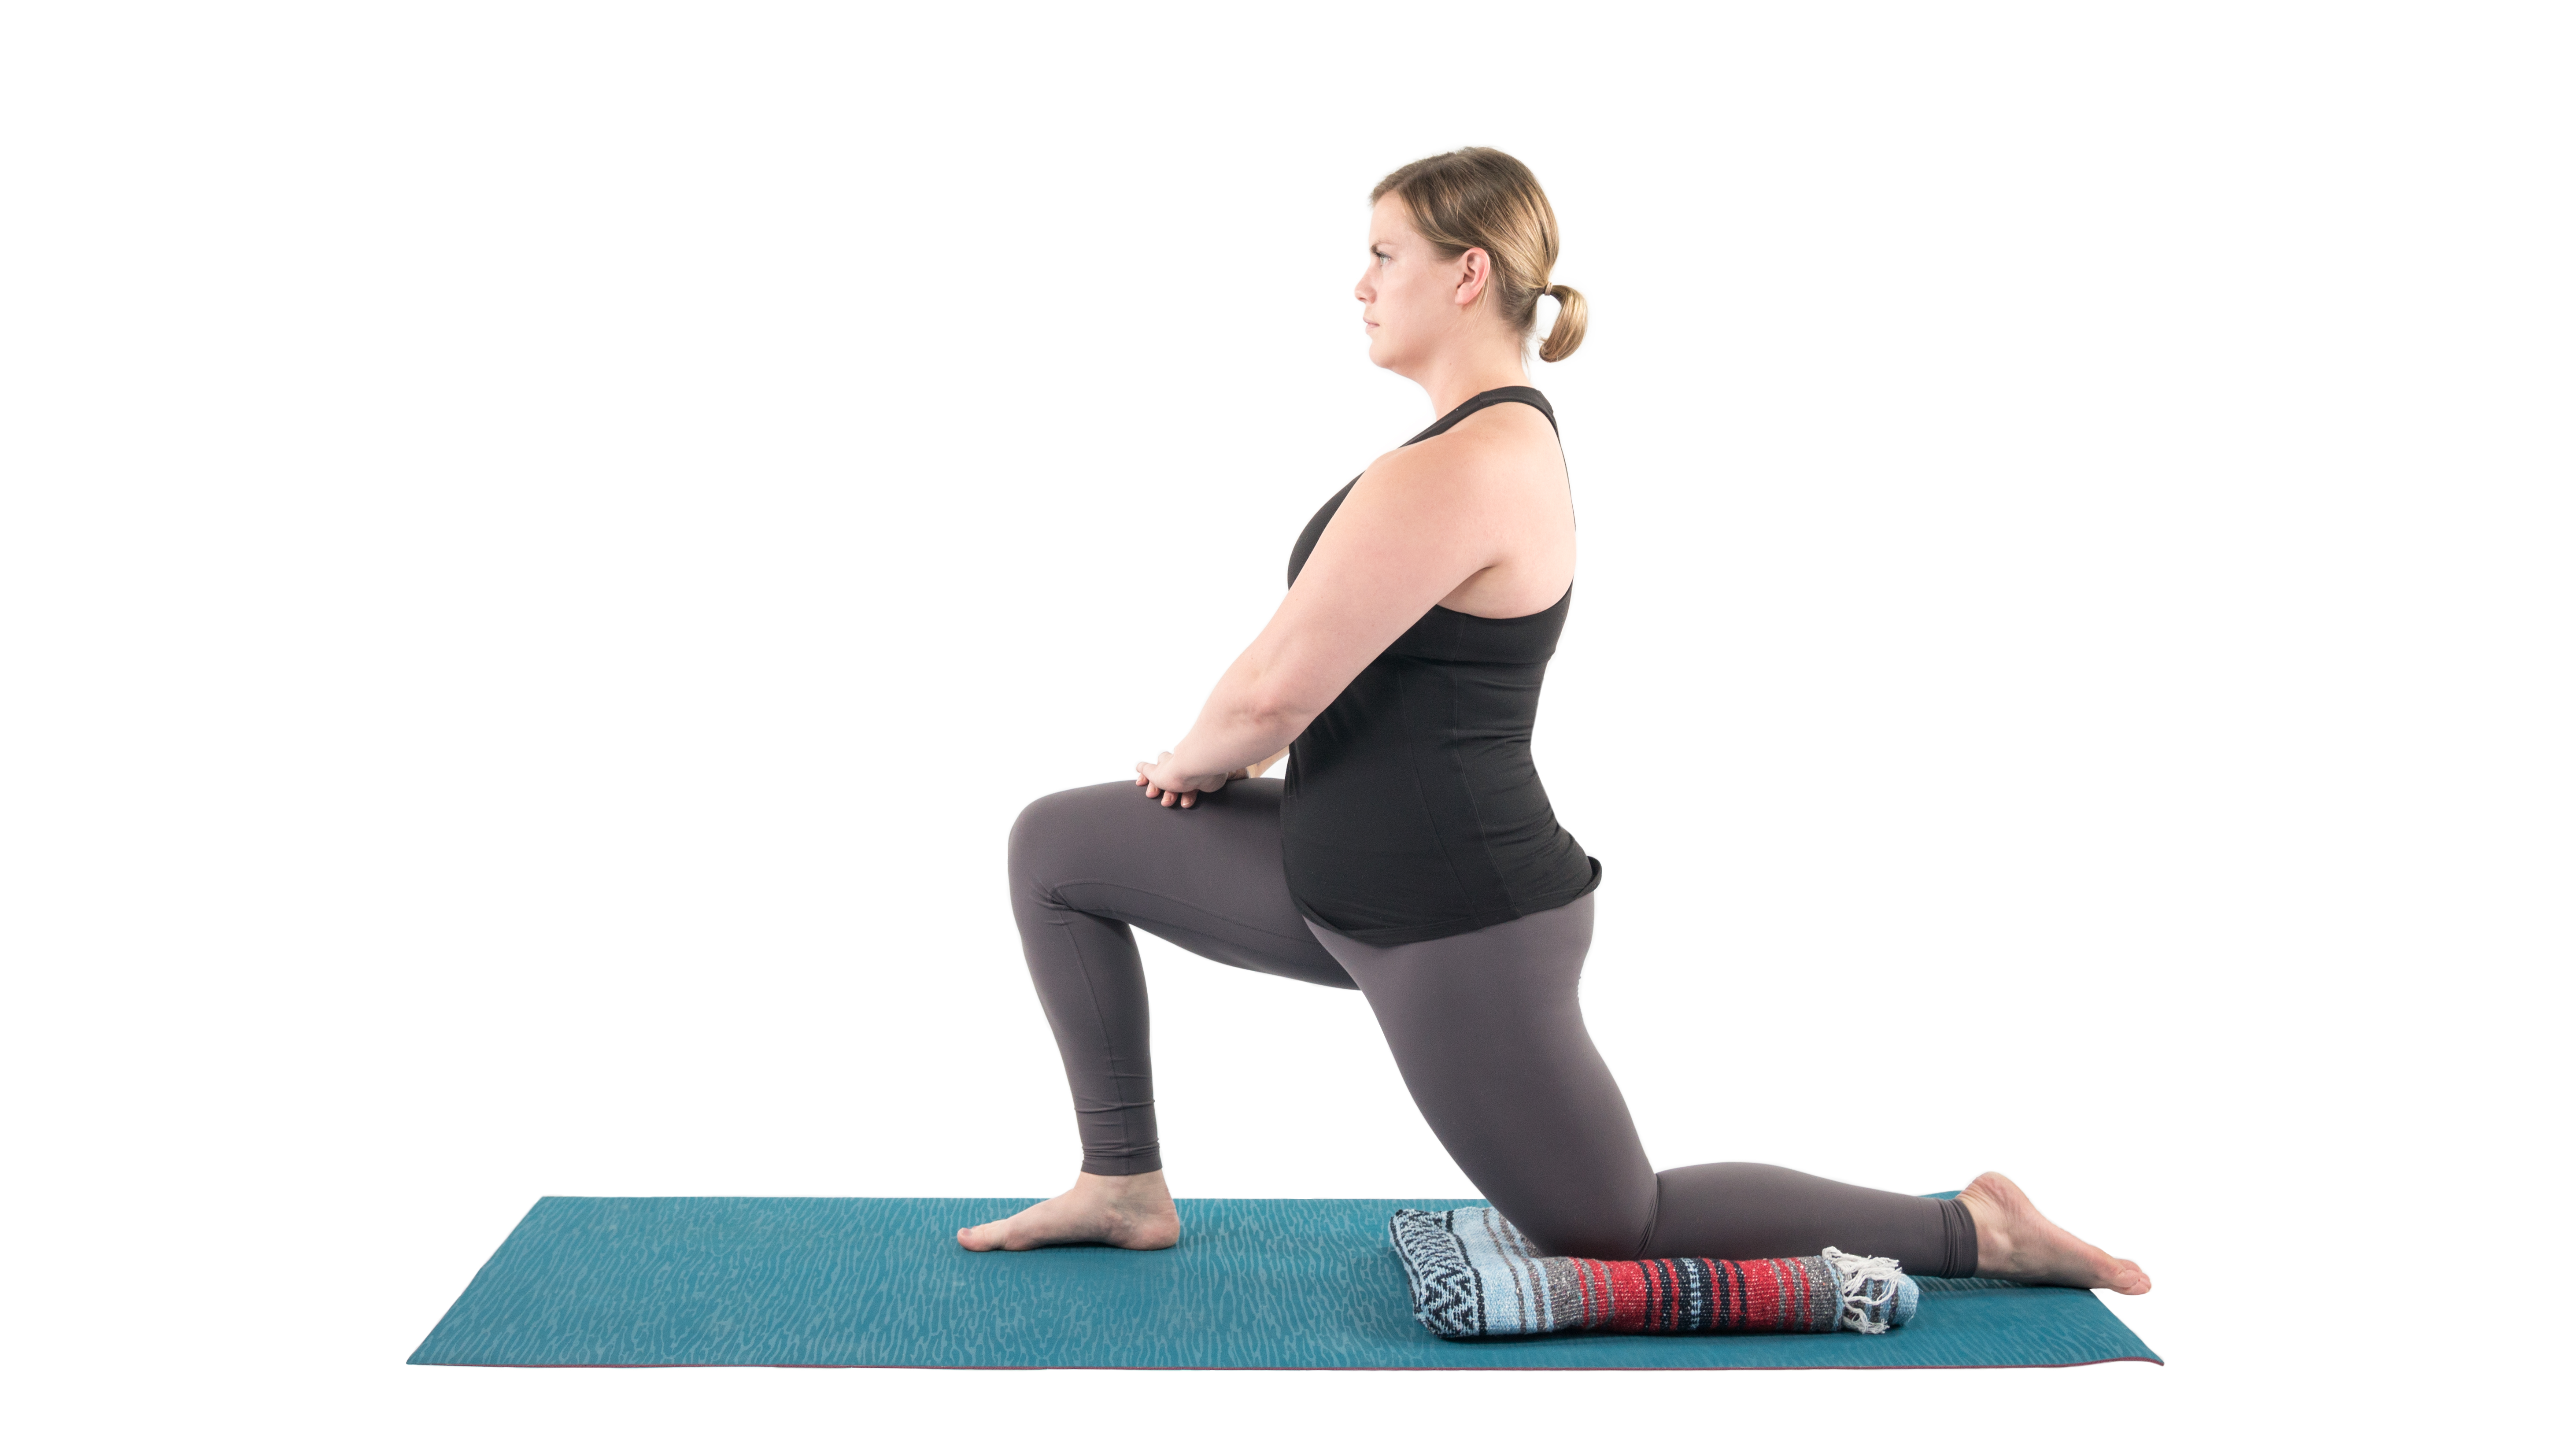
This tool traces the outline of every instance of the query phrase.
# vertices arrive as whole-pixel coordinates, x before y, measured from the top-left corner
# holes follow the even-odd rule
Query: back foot
[[[2130,1295],[2147,1293],[2151,1285],[2148,1276],[2134,1261],[2114,1257],[2081,1240],[2044,1217],[2016,1184],[1998,1172],[1987,1172],[1958,1194],[1968,1205],[1977,1227],[1978,1275],[2028,1283],[2110,1290]]]

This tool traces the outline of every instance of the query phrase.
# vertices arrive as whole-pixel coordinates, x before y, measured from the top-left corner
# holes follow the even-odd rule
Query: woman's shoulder
[[[1534,486],[1561,485],[1565,478],[1561,448],[1549,418],[1534,407],[1507,402],[1487,406],[1461,419],[1441,434],[1396,448],[1376,459],[1362,477],[1414,489],[1449,494],[1463,499],[1495,490],[1513,493]]]
[[[1446,432],[1405,445],[1379,457],[1347,488],[1320,534],[1312,558],[1333,555],[1340,563],[1327,573],[1336,580],[1435,576],[1447,588],[1431,601],[1452,611],[1491,618],[1514,618],[1544,610],[1563,595],[1574,568],[1564,465],[1545,416],[1532,409],[1488,407],[1461,419]],[[1527,413],[1543,444],[1509,419],[1487,413]]]

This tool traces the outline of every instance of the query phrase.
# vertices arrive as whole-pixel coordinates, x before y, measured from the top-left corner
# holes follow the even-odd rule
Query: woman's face
[[[1408,375],[1476,323],[1484,309],[1473,306],[1484,294],[1490,268],[1482,248],[1472,248],[1459,257],[1442,259],[1414,227],[1401,197],[1391,191],[1374,204],[1369,225],[1369,260],[1354,293],[1363,306],[1363,320],[1370,343],[1370,359],[1376,365]]]

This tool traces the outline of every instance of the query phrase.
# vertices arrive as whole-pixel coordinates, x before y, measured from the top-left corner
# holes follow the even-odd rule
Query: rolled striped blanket
[[[1861,1257],[1828,1247],[1814,1257],[1736,1261],[1695,1258],[1614,1261],[1541,1255],[1491,1206],[1438,1211],[1398,1209],[1388,1230],[1407,1272],[1415,1317],[1427,1330],[1445,1338],[1539,1334],[1586,1328],[1623,1333],[1883,1331],[1911,1320],[1918,1302],[1918,1287],[1890,1259]]]

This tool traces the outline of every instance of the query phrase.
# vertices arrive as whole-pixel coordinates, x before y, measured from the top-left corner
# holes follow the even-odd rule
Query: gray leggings
[[[1126,781],[1066,790],[1032,802],[1013,825],[1009,854],[1013,906],[1032,978],[1058,1043],[1072,1090],[1088,1174],[1129,1175],[1161,1168],[1151,1081],[1146,983],[1130,927],[1140,927],[1193,953],[1241,968],[1364,992],[1425,1121],[1480,1193],[1546,1252],[1615,1259],[1690,1256],[1739,1259],[1813,1254],[1826,1246],[1897,1258],[1911,1273],[1969,1276],[1977,1264],[1973,1222],[1962,1204],[1846,1185],[1779,1167],[1738,1162],[1652,1170],[1615,1081],[1587,1035],[1576,994],[1593,926],[1594,898],[1461,935],[1393,947],[1364,944],[1304,920],[1288,896],[1281,863],[1278,780],[1234,781],[1187,810],[1163,806]]]

